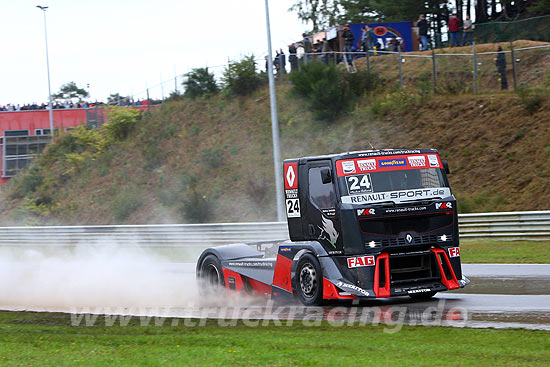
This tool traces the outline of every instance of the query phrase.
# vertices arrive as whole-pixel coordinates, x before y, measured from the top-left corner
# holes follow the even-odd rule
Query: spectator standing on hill
[[[371,27],[368,24],[363,27],[362,41],[363,51],[367,51],[373,48],[375,39],[374,34],[374,33]]]
[[[506,75],[506,61],[505,54],[503,51],[501,46],[497,46],[497,57],[494,59],[497,70],[500,76],[501,85],[501,89],[504,90],[508,89],[508,85]]]
[[[428,40],[427,35],[428,37],[428,24],[424,14],[421,14],[417,22],[418,31],[421,45],[421,51],[425,51],[428,50],[427,42]]]
[[[343,34],[344,44],[344,48],[345,56],[347,60],[347,63],[351,66],[353,66],[352,49],[355,38],[352,31],[351,30],[349,24],[346,24]]]
[[[305,32],[303,35],[302,45],[304,49],[304,54],[305,58],[304,59],[306,63],[311,57],[312,47],[312,43],[310,39]]]
[[[448,22],[448,27],[450,35],[450,47],[459,46],[460,46],[460,21],[456,14],[452,14]]]
[[[466,18],[463,23],[463,34],[462,45],[465,46],[467,41],[471,46],[473,43],[473,32],[475,28],[475,26],[471,20],[469,15],[467,15]]]
[[[289,44],[289,60],[291,68],[291,72],[297,70],[298,70],[298,65],[297,50],[296,46],[293,42],[290,46]]]
[[[280,72],[280,56],[278,51],[276,49],[276,55],[273,62],[274,67],[277,74],[281,73]]]
[[[282,49],[280,49],[279,54],[280,69],[282,73],[286,74],[286,56],[284,53]]]
[[[327,38],[323,38],[322,42],[322,46],[321,50],[322,54],[322,59],[325,64],[328,65],[329,57],[329,45],[327,40],[325,39]]]

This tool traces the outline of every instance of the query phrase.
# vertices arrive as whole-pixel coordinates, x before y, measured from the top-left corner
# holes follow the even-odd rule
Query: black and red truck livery
[[[197,263],[196,273],[203,287],[222,287],[242,292],[260,294],[276,298],[296,298],[306,305],[320,304],[325,300],[349,300],[409,296],[413,298],[430,298],[438,292],[462,288],[470,282],[461,271],[456,200],[452,194],[447,175],[449,171],[447,163],[434,149],[383,149],[284,160],[283,175],[287,222],[290,240],[221,246],[207,249],[201,255]]]

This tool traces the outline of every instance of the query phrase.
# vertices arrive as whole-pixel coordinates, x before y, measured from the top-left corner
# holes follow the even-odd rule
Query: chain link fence
[[[479,44],[483,43],[510,42],[517,40],[529,40],[546,42],[550,42],[550,15],[546,15],[527,19],[507,22],[494,22],[475,24],[474,40]]]

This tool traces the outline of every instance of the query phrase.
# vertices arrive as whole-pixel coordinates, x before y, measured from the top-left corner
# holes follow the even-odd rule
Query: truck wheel
[[[413,299],[414,300],[422,301],[423,300],[427,300],[433,297],[437,292],[436,291],[433,291],[424,293],[409,294],[409,297]]]
[[[304,254],[299,260],[296,268],[295,279],[296,285],[295,287],[297,296],[302,303],[307,306],[317,305],[321,303],[322,299],[323,279],[320,265],[316,257],[310,254]]]
[[[200,290],[206,292],[204,293],[212,292],[221,287],[225,288],[225,283],[221,263],[217,257],[213,255],[207,255],[203,261],[200,268],[199,278],[200,284]]]

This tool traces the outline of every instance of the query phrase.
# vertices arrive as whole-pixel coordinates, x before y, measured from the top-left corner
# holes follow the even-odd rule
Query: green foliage
[[[210,168],[217,168],[223,165],[223,157],[224,159],[223,149],[222,149],[218,147],[214,148],[208,148],[203,150],[201,154],[201,160],[207,164]]]
[[[125,140],[132,129],[141,118],[141,114],[139,110],[130,108],[113,108],[108,110],[108,121],[103,126],[103,128],[114,141],[120,141]]]
[[[265,81],[264,77],[260,74],[256,72],[256,63],[253,54],[249,56],[245,56],[239,61],[232,61],[225,69],[222,77],[222,81],[225,89],[232,95],[241,96],[249,95],[260,87]]]
[[[113,216],[116,221],[121,222],[125,220],[142,205],[144,200],[141,192],[135,188],[122,190],[113,202],[112,207]]]
[[[208,67],[204,68],[194,68],[190,72],[185,74],[186,79],[183,83],[185,89],[184,96],[193,97],[191,98],[200,97],[208,97],[219,92],[219,88],[215,80],[214,74],[209,72]]]
[[[538,111],[543,104],[543,103],[547,95],[542,91],[537,89],[531,88],[524,86],[522,86],[515,89],[516,94],[519,96],[521,104],[527,112],[531,115]]]
[[[71,81],[71,82],[63,84],[60,89],[58,93],[52,95],[53,98],[59,100],[65,100],[69,101],[73,99],[78,99],[79,101],[83,98],[88,97],[88,93],[85,89],[77,87],[76,83]]]
[[[488,191],[484,191],[470,196],[454,192],[457,199],[458,209],[459,213],[471,213],[494,212],[502,211],[506,209],[507,199],[500,193],[496,193]]]
[[[400,112],[412,107],[418,106],[422,103],[423,99],[422,95],[413,92],[405,89],[398,89],[396,91],[375,97],[370,104],[369,109],[370,114],[377,118],[381,118],[393,112]]]
[[[343,111],[349,107],[356,97],[373,90],[379,85],[379,81],[375,76],[364,71],[353,74],[346,73],[338,70],[334,65],[326,65],[318,61],[313,61],[302,66],[301,71],[290,73],[290,79],[293,85],[293,92],[299,96],[306,98],[308,102],[308,106],[312,111],[315,118],[323,120],[333,120]]]
[[[40,169],[33,167],[27,172],[20,173],[15,179],[11,179],[15,181],[12,184],[14,188],[10,195],[13,198],[22,198],[26,196],[31,193],[35,192],[43,183],[43,177],[40,173]]]

